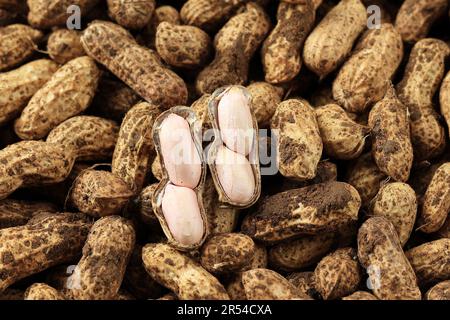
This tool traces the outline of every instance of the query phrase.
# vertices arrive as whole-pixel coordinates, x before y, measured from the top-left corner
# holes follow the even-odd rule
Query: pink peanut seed
[[[232,87],[222,97],[218,105],[218,122],[221,133],[222,140],[228,148],[245,156],[249,154],[253,147],[254,133],[253,122],[248,99],[241,88],[237,87]]]
[[[202,171],[201,162],[199,154],[191,135],[189,124],[185,119],[175,114],[170,114],[162,123],[159,138],[160,138],[161,150],[165,167],[167,171],[170,181],[175,185],[194,189],[199,183]]]
[[[162,210],[169,229],[174,239],[184,245],[194,245],[200,242],[204,234],[204,228],[203,221],[198,203],[196,194],[193,190],[188,188],[175,186],[169,183],[165,188],[162,200]]]
[[[221,146],[218,150],[216,157],[216,168],[218,177],[225,193],[233,202],[245,204],[249,202],[253,196],[255,189],[255,179],[251,165],[247,158],[240,154],[232,151],[224,146]]]

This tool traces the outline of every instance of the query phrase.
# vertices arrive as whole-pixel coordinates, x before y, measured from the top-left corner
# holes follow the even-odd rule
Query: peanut
[[[73,152],[76,156],[77,160],[98,160],[109,159],[112,155],[116,144],[119,128],[115,122],[101,118],[92,116],[75,116],[63,122],[52,130],[47,137],[46,142],[51,143],[60,144],[69,150],[73,150]]]
[[[254,239],[270,243],[286,240],[301,235],[315,235],[324,232],[331,232],[335,231],[341,227],[357,220],[358,212],[361,204],[361,200],[357,191],[351,186],[342,182],[328,182],[299,189],[295,189],[284,192],[268,197],[263,201],[259,210],[253,214],[247,215],[242,224],[241,228],[244,233],[249,235]]]
[[[54,204],[46,202],[41,202],[22,200],[5,199],[0,201],[0,229],[14,227],[23,225],[27,223],[33,216],[43,212],[53,213],[58,211]]]
[[[211,54],[211,40],[208,34],[199,28],[191,26],[180,26],[166,22],[161,22],[157,28],[155,42],[156,50],[163,60],[171,66],[185,68],[196,68],[202,66],[208,59]]]
[[[439,122],[437,113],[434,110],[433,101],[433,97],[440,84],[443,77],[445,68],[444,63],[445,58],[450,55],[450,49],[447,44],[440,40],[429,38],[421,40],[414,45],[402,80],[397,86],[397,91],[400,101],[405,104],[409,111],[411,124],[411,139],[413,144],[415,157],[420,160],[425,160],[430,159],[438,155],[442,152],[446,145],[444,128]]]
[[[444,224],[450,211],[450,161],[441,165],[434,174],[432,179],[427,189],[424,197],[424,201],[420,218],[420,230],[426,233],[437,232]]]
[[[411,141],[410,128],[407,107],[401,103],[397,97],[393,88],[390,88],[383,99],[374,106],[370,112],[368,123],[372,131],[372,152],[375,162],[382,172],[398,181],[404,182],[408,180],[413,161],[413,147]]]
[[[249,62],[259,45],[264,39],[269,30],[270,22],[268,17],[262,8],[252,2],[245,6],[245,10],[231,18],[225,25],[216,35],[214,40],[215,56],[214,60],[198,74],[196,81],[196,88],[198,93],[202,94],[207,93],[211,93],[216,89],[222,86],[236,84],[241,85],[247,82],[248,74]]]
[[[360,156],[363,151],[366,137],[370,131],[368,127],[359,124],[352,120],[344,110],[338,104],[328,104],[318,108],[315,111],[317,122],[319,128],[323,143],[324,150],[328,155],[338,159],[348,160],[349,159],[354,159]]]
[[[319,235],[306,236],[286,242],[284,242],[275,245],[269,249],[269,257],[270,265],[277,270],[288,271],[294,271],[309,267],[319,262],[322,257],[330,251],[335,242],[335,236],[332,234],[317,234]]]
[[[3,229],[0,230],[0,255],[2,259],[0,263],[0,293],[9,286],[17,281],[26,277],[40,272],[50,267],[71,261],[77,257],[89,232],[90,224],[83,215],[67,213],[63,214],[51,214],[43,213],[36,216],[29,221],[27,225]]]
[[[408,240],[412,232],[416,220],[417,206],[416,194],[410,186],[404,183],[396,182],[387,184],[381,187],[378,193],[371,203],[369,216],[384,216],[393,224],[398,234],[401,245],[404,246]]]
[[[446,281],[444,281],[439,283],[427,291],[425,295],[425,299],[428,300],[450,300],[450,280]]]
[[[202,201],[202,193],[206,170],[203,160],[200,138],[201,125],[197,120],[193,111],[186,107],[175,107],[161,114],[156,120],[153,129],[153,138],[160,161],[163,175],[161,181],[153,195],[152,202],[155,213],[169,241],[180,250],[187,250],[197,248],[203,243],[208,233],[207,228],[206,215]]]
[[[3,125],[16,118],[21,112],[31,98],[51,77],[56,71],[58,66],[50,60],[44,59],[34,61],[30,62],[14,70],[0,74],[0,125]]]
[[[146,26],[149,22],[152,17],[156,5],[155,0],[141,1],[143,0],[129,0],[125,1],[119,0],[107,0],[108,8],[108,13],[110,18],[115,21],[120,25],[126,28],[131,29],[140,29]]]
[[[30,58],[37,48],[37,44],[41,41],[44,35],[41,31],[34,29],[29,26],[21,24],[15,24],[4,27],[0,27],[0,71],[8,70],[20,64]]]
[[[440,240],[431,241],[413,248],[406,252],[406,256],[411,264],[417,276],[419,285],[423,286],[436,283],[443,280],[447,280],[450,276],[450,239],[438,239]]]
[[[88,28],[84,30],[81,40],[84,49],[89,55],[109,69],[114,74],[134,90],[142,97],[149,102],[166,109],[179,104],[184,104],[187,99],[187,89],[183,80],[176,74],[172,71],[164,67],[155,52],[146,48],[139,46],[129,32],[118,25],[108,22],[96,21],[90,24]]]
[[[50,57],[56,62],[60,64],[64,64],[74,59],[86,55],[80,41],[81,33],[77,31],[73,30],[62,29],[58,29],[50,34],[47,44],[47,50]]]
[[[251,110],[251,98],[245,88],[238,86],[231,86],[217,89],[212,95],[209,105],[209,114],[211,123],[218,134],[209,148],[208,155],[208,162],[220,201],[236,207],[249,207],[258,200],[261,189],[261,181],[259,163],[258,127],[255,117]]]
[[[83,255],[76,267],[73,274],[69,277],[64,293],[68,298],[82,300],[109,300],[117,296],[120,286],[122,282],[127,264],[135,243],[135,232],[131,223],[126,219],[116,216],[110,216],[102,218],[95,222],[90,231],[83,249]]]
[[[242,276],[242,281],[246,296],[250,300],[311,300],[310,297],[302,293],[285,278],[272,270],[259,268],[261,269],[254,269],[244,272]]]
[[[360,228],[358,234],[358,255],[360,263],[366,270],[369,275],[373,290],[374,295],[379,299],[384,300],[420,300],[421,293],[417,284],[417,279],[413,269],[410,264],[403,251],[398,236],[392,223],[383,217],[374,217],[367,220]]]
[[[47,143],[40,141],[22,141],[15,144],[11,145],[0,151],[0,163],[4,164],[0,169],[0,199],[4,199],[17,189],[21,187],[34,186],[40,186],[60,182],[67,178],[72,168],[75,158],[73,154],[60,145]]]
[[[277,129],[275,136],[277,139],[277,159],[280,173],[287,178],[292,178],[298,180],[309,180],[315,177],[317,172],[317,166],[321,158],[323,146],[319,128],[314,111],[306,100],[289,99],[284,101],[279,104],[271,121],[271,129]]]
[[[82,112],[88,107],[92,100],[98,84],[100,73],[93,59],[86,56],[72,60],[58,70],[45,85],[36,92],[22,112],[21,117],[15,121],[15,131],[17,135],[23,139],[40,139],[45,137],[54,128],[65,120]]]
[[[315,286],[317,290],[321,295],[323,299],[328,300],[340,298],[350,294],[356,291],[362,279],[362,275],[361,268],[357,259],[356,250],[352,248],[341,248],[323,258],[316,267],[314,272]],[[341,279],[346,279],[346,281],[342,281]]]
[[[158,107],[148,103],[144,102],[136,105],[128,111],[122,122],[112,160],[112,173],[124,180],[132,191],[136,194],[140,192],[143,186],[145,176],[152,161],[151,157],[154,152],[154,147],[152,139],[152,132],[153,124],[159,111]]]
[[[98,0],[27,0],[28,8],[29,6],[28,21],[30,25],[38,28],[45,29],[55,26],[65,25],[67,20],[71,14],[67,10],[69,6],[74,5],[78,6],[81,10],[82,15],[86,13],[98,3]]]
[[[64,297],[54,288],[44,283],[36,283],[28,287],[26,291],[25,290],[24,300],[64,300]]]
[[[349,112],[361,113],[367,110],[372,103],[376,103],[383,98],[389,88],[390,82],[401,62],[403,57],[403,43],[401,37],[392,24],[382,24],[379,29],[372,29],[365,33],[357,45],[353,54],[342,67],[333,83],[333,98]]]
[[[202,248],[200,261],[202,266],[208,271],[214,274],[218,274],[228,272],[233,272],[240,271],[251,263],[255,249],[255,245],[252,239],[245,235],[237,233],[224,233],[222,234],[214,235],[206,241]]]
[[[301,58],[301,49],[306,38],[313,26],[315,19],[315,11],[313,1],[309,0],[299,4],[294,4],[282,1],[279,4],[277,14],[277,24],[265,41],[262,48],[262,61],[264,68],[265,76],[265,80],[270,83],[280,83],[287,82],[293,79],[300,71],[302,63]]]
[[[305,65],[312,71],[322,78],[326,76],[338,67],[350,53],[354,42],[366,26],[366,10],[363,4],[358,0],[342,0],[330,11],[312,31],[307,38],[303,50],[303,56]]]
[[[437,19],[443,15],[447,6],[447,0],[405,0],[400,8],[395,21],[395,26],[402,36],[403,40],[406,42],[416,42],[426,37],[432,25]]]
[[[228,300],[229,297],[225,289],[216,278],[209,273],[196,262],[190,258],[182,254],[169,246],[165,244],[160,243],[158,244],[148,244],[142,249],[142,254],[144,265],[148,273],[157,281],[174,292],[180,300],[188,300],[197,299],[208,300],[212,299],[217,300]]]
[[[133,193],[124,181],[110,172],[89,169],[81,172],[74,182],[73,187],[69,195],[69,200],[79,211],[96,218],[102,217],[110,215],[120,214],[122,210],[133,195]]]

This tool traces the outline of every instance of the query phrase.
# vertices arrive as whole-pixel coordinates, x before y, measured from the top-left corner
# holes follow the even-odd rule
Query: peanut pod
[[[328,182],[298,189],[294,189],[271,196],[264,199],[258,211],[246,216],[241,227],[242,231],[255,239],[266,242],[272,243],[288,239],[302,235],[315,235],[325,232],[332,232],[336,231],[341,227],[349,224],[357,220],[361,201],[359,194],[351,185],[341,182]]]
[[[277,140],[277,160],[280,173],[285,177],[297,180],[308,180],[312,179],[316,176],[318,164],[321,158],[323,147],[322,139],[320,135],[320,131],[315,114],[313,109],[306,100],[290,99],[280,103],[271,121],[271,127],[274,136]]]
[[[62,145],[69,150],[73,150],[78,161],[95,160],[102,160],[109,159],[113,154],[117,139],[119,128],[117,124],[113,121],[104,119],[99,117],[89,116],[75,116],[63,122],[52,130],[47,137],[46,142],[53,143],[57,143]]]
[[[121,217],[115,216],[109,216],[97,220],[92,227],[82,250],[82,257],[76,266],[72,275],[68,278],[66,288],[63,292],[69,299],[86,300],[110,300],[116,297],[118,293],[123,279],[127,264],[135,243],[135,232],[132,224],[127,220]]]
[[[139,0],[129,0],[125,1],[119,0],[107,0],[108,8],[108,14],[111,19],[115,21],[120,25],[128,29],[140,29],[146,26],[150,21],[152,17],[156,5],[155,0],[149,0],[145,1]]]
[[[428,38],[421,40],[415,44],[410,55],[403,79],[396,87],[399,99],[408,109],[410,114],[411,134],[411,139],[413,144],[415,156],[420,160],[425,160],[430,159],[442,153],[446,145],[446,137],[444,129],[433,106],[433,97],[440,84],[443,77],[445,69],[445,58],[450,55],[450,49],[446,43],[437,39]]]
[[[84,216],[80,214],[65,213],[51,214],[45,213],[36,216],[29,221],[27,225],[3,229],[0,230],[0,255],[2,258],[0,262],[0,293],[9,286],[17,281],[26,277],[40,272],[50,267],[69,262],[77,258],[85,241],[91,225]]]
[[[67,179],[75,161],[75,155],[62,146],[57,144],[52,144],[40,141],[21,141],[0,150],[0,161],[3,165],[0,169],[0,199],[4,199],[20,187],[39,186],[57,183]]]
[[[154,144],[152,140],[152,129],[156,118],[159,113],[159,109],[157,106],[144,102],[137,104],[128,111],[122,122],[113,155],[112,162],[112,173],[124,180],[132,191],[136,194],[140,192],[143,186],[145,177],[150,166],[154,153]]]
[[[358,234],[358,255],[360,263],[366,270],[369,276],[372,290],[375,296],[382,300],[421,300],[421,293],[417,284],[417,278],[411,265],[404,253],[396,231],[392,223],[383,217],[374,217],[367,220],[360,228]]]
[[[433,23],[439,18],[444,15],[445,10],[447,7],[447,0],[405,0],[402,4],[396,17],[395,26],[402,36],[403,40],[406,42],[416,42],[426,37]]]
[[[13,24],[5,27],[0,27],[0,71],[4,71],[12,68],[22,63],[31,57],[37,48],[37,46],[44,36],[42,32],[29,26],[21,24]]]
[[[44,283],[36,283],[27,288],[24,295],[24,300],[64,300],[64,299],[63,295],[54,288]]]
[[[369,216],[383,216],[389,220],[394,226],[398,235],[401,245],[404,246],[410,237],[416,220],[417,206],[418,208],[415,191],[406,183],[395,182],[393,183],[389,183],[381,187],[378,193],[371,202],[369,210]]]
[[[46,82],[50,80],[51,76],[55,73],[58,68],[57,64],[47,59],[39,59],[24,65],[14,70],[0,74],[0,125],[3,125],[14,119],[20,114],[31,98]]]
[[[401,37],[392,24],[382,24],[379,29],[374,29],[367,31],[357,45],[353,54],[342,67],[333,83],[333,98],[349,112],[361,113],[367,110],[372,104],[377,102],[383,98],[390,85],[390,81],[394,75],[402,60],[403,56],[403,43]]]
[[[99,21],[95,21],[88,26],[83,33],[81,40],[83,47],[88,54],[100,63],[107,67],[110,71],[134,90],[147,101],[166,109],[179,104],[184,104],[187,99],[187,90],[186,85],[182,79],[172,71],[164,67],[156,53],[154,51],[138,45],[130,33],[118,25],[110,22]]]
[[[450,275],[450,239],[440,239],[434,241],[428,242],[408,250],[405,254],[416,274],[420,286],[424,286],[436,283],[440,281],[449,279]]]
[[[86,55],[80,41],[81,33],[75,30],[59,29],[52,32],[49,37],[47,44],[47,50],[50,57],[56,62],[60,64],[64,64],[76,58]]]
[[[270,83],[281,83],[290,81],[299,73],[302,65],[301,56],[301,49],[306,38],[313,26],[315,19],[315,9],[311,0],[298,4],[293,4],[282,1],[278,4],[277,19],[277,24],[265,41],[262,48],[262,59],[265,75],[265,80]]]
[[[303,52],[304,64],[311,70],[322,78],[326,76],[338,67],[346,58],[350,53],[354,42],[362,31],[365,29],[367,22],[367,16],[366,9],[360,0],[342,0],[331,10],[327,14],[313,30],[309,35],[304,45]]]
[[[96,90],[100,76],[100,72],[93,59],[85,56],[70,61],[58,70],[45,85],[36,92],[22,112],[21,117],[15,121],[15,131],[17,135],[23,139],[40,139],[46,137],[50,131],[65,120],[82,112],[90,105]]]
[[[245,235],[237,233],[224,233],[215,235],[214,235],[208,239],[202,247],[200,260],[201,264],[205,269],[213,274],[217,274],[229,272],[237,272],[242,270],[246,267],[251,264],[255,250],[255,245],[252,239]]]
[[[259,269],[254,269],[244,272],[242,276],[242,282],[246,296],[250,300],[312,300],[309,296],[302,293],[285,278],[274,271],[268,269],[258,268]]]
[[[208,152],[208,162],[211,174],[219,197],[219,201],[240,208],[250,207],[258,200],[261,190],[261,181],[259,161],[258,125],[251,107],[252,100],[247,90],[239,86],[230,86],[217,89],[211,96],[208,108],[210,121],[214,130],[214,141],[210,144]]]
[[[133,193],[122,179],[109,172],[97,170],[88,169],[83,171],[75,180],[68,196],[69,201],[80,211],[90,216],[97,218],[111,215],[120,214],[122,210],[133,195]]]
[[[348,247],[346,248],[341,248],[333,252],[322,259],[316,267],[314,271],[314,279],[315,287],[321,295],[323,299],[328,300],[341,298],[355,292],[358,288],[362,279],[362,275],[361,268],[357,259],[356,250]],[[341,279],[347,279],[344,281]]]
[[[142,251],[142,256],[145,268],[152,277],[161,284],[173,291],[180,300],[229,300],[229,297],[225,289],[216,278],[199,265],[198,263],[166,244],[159,243],[157,244],[147,244]]]
[[[215,56],[214,60],[198,74],[196,81],[196,89],[199,94],[211,93],[218,88],[227,85],[242,85],[247,82],[248,74],[249,62],[259,45],[264,39],[269,30],[270,25],[270,21],[263,9],[254,3],[248,3],[243,10],[230,19],[225,25],[216,35],[214,40]]]
[[[29,24],[38,28],[47,29],[56,26],[66,25],[70,17],[74,13],[74,9],[70,10],[70,6],[74,5],[78,7],[78,9],[83,16],[85,14],[98,3],[98,0],[27,0],[28,8],[29,8],[28,19]]]
[[[203,191],[206,174],[206,167],[203,161],[201,138],[201,123],[198,122],[194,112],[189,107],[174,107],[164,112],[157,118],[153,127],[153,138],[162,170],[162,178],[155,191],[152,198],[152,207],[170,244],[181,250],[190,250],[198,248],[205,240],[208,234],[208,226],[206,213],[203,204]]]
[[[383,173],[397,181],[404,182],[408,180],[413,162],[413,147],[411,141],[410,127],[407,107],[397,98],[394,88],[390,88],[383,99],[372,108],[369,114],[368,124],[372,131],[372,152],[374,160],[377,165]]]
[[[370,131],[368,127],[359,124],[351,119],[344,109],[336,104],[328,104],[316,109],[315,110],[318,125],[323,143],[324,151],[329,155],[338,159],[346,160],[358,158],[364,150],[366,136],[368,135]]]

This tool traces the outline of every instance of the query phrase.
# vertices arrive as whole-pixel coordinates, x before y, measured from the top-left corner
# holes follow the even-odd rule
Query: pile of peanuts
[[[0,0],[0,300],[127,300],[138,299],[181,300],[214,299],[223,300],[397,300],[450,300],[450,59],[450,2],[446,0],[226,0]]]

